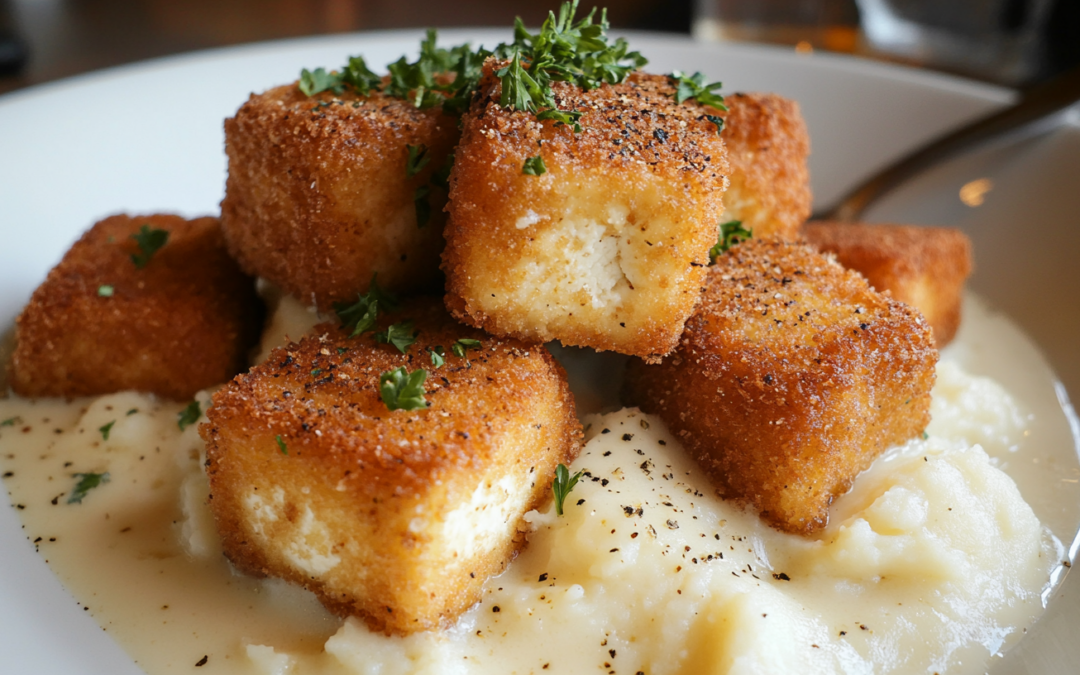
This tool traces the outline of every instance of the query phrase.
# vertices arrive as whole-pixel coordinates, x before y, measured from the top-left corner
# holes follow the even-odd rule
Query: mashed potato
[[[504,574],[488,581],[483,598],[451,631],[390,638],[367,630],[361,621],[331,618],[308,594],[283,584],[233,575],[224,561],[205,505],[206,489],[196,429],[176,430],[179,407],[130,393],[77,402],[0,400],[0,419],[19,417],[19,426],[0,428],[0,461],[28,532],[63,582],[142,667],[156,675],[206,659],[199,672],[274,674],[435,673],[866,673],[983,672],[990,657],[1018,639],[1044,607],[1040,596],[1065,553],[1036,512],[1066,537],[1075,528],[1076,514],[1061,515],[1061,492],[1045,486],[1076,478],[1075,459],[1062,475],[1060,451],[1037,444],[1061,438],[1045,430],[1068,429],[1060,411],[1051,410],[1052,388],[1035,357],[1000,338],[1018,356],[1012,368],[1050,397],[1014,399],[999,385],[959,365],[973,362],[962,348],[941,362],[929,435],[889,452],[857,481],[855,489],[834,504],[829,526],[814,539],[784,535],[715,497],[661,423],[632,409],[586,419],[589,442],[571,469],[586,471],[557,518],[551,508],[530,514],[530,545]],[[66,505],[72,472],[110,472],[110,481],[88,492],[82,504]],[[976,306],[967,313],[973,335],[987,334],[988,315]],[[1018,476],[1033,512],[1003,467]],[[112,421],[108,440],[99,429]]]

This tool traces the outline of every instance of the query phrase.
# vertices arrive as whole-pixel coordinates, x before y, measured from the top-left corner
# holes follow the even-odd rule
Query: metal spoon
[[[1022,92],[1018,103],[979,119],[954,131],[945,133],[913,151],[885,169],[870,177],[840,200],[834,207],[824,212],[814,214],[813,219],[855,222],[871,203],[909,178],[935,164],[983,142],[1026,126],[1034,124],[1069,107],[1080,100],[1080,65]]]

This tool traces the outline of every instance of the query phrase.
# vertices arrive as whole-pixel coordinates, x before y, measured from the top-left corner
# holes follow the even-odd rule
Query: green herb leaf
[[[445,352],[443,346],[437,346],[433,347],[429,347],[428,350],[430,353],[432,363],[434,367],[442,367],[445,363]]]
[[[127,416],[130,416],[139,412],[137,408],[131,408],[133,409],[129,409],[126,413]]]
[[[710,259],[710,264],[714,264],[717,257],[728,250],[733,246],[744,240],[752,237],[752,231],[742,228],[742,221],[736,220],[720,224],[718,240],[716,244],[711,248],[709,253]]]
[[[414,323],[411,319],[400,323],[392,324],[384,331],[375,333],[376,342],[390,344],[397,348],[402,353],[406,353],[408,347],[415,342],[419,332],[414,330]]]
[[[111,285],[102,285],[98,287],[97,294],[100,297],[112,297],[114,294],[114,287]]]
[[[694,99],[700,104],[714,107],[720,110],[726,111],[722,96],[713,91],[722,88],[722,83],[718,82],[706,84],[703,73],[697,72],[690,76],[677,70],[668,75],[669,79],[676,88],[675,98],[677,103],[681,104],[690,99]]]
[[[522,173],[525,175],[540,176],[547,172],[546,166],[541,155],[527,158],[524,163]]]
[[[115,423],[115,420],[114,420],[102,426],[98,429],[102,436],[103,440],[108,441],[111,430]]]
[[[167,244],[169,236],[169,231],[158,229],[151,229],[148,224],[143,224],[138,233],[130,236],[131,239],[135,240],[140,250],[140,254],[132,254],[131,258],[137,269],[144,269],[155,253]]]
[[[465,358],[467,349],[475,349],[481,347],[481,342],[476,339],[471,339],[463,338],[455,342],[451,347],[453,353],[460,358]]]
[[[382,82],[382,78],[369,69],[363,57],[359,56],[349,57],[348,63],[341,73],[341,80],[343,84],[351,85],[360,96],[368,96],[372,90],[378,90]]]
[[[81,503],[89,491],[99,486],[110,481],[109,472],[103,473],[78,473],[72,474],[72,477],[78,479],[76,485],[69,497],[67,501],[68,504]]]
[[[414,195],[414,203],[417,226],[421,228],[427,225],[431,217],[431,206],[428,199],[430,188],[428,185],[422,185],[415,190]]]
[[[430,180],[431,184],[441,188],[446,191],[449,191],[449,177],[451,173],[455,159],[455,155],[452,151],[447,157],[443,164],[436,170],[432,174]]]
[[[8,418],[0,422],[0,427],[10,426],[14,426],[22,422],[22,418],[19,416],[13,416],[15,417]]]
[[[311,71],[306,69],[302,70],[298,85],[301,92],[310,97],[329,90],[336,94],[343,93],[343,77],[336,72],[328,72],[321,67]]]
[[[404,366],[380,374],[380,391],[382,399],[388,410],[414,410],[427,408],[429,404],[424,398],[425,390],[423,386],[427,373],[424,369],[418,369],[409,373]]]
[[[398,303],[396,297],[380,288],[377,282],[377,275],[373,275],[368,292],[364,294],[359,294],[356,302],[352,304],[344,303],[334,303],[334,309],[344,328],[350,330],[350,337],[354,337],[372,329],[376,326],[377,316],[379,308],[391,311],[395,309]]]
[[[276,442],[279,448],[280,452],[284,455],[288,455],[288,451],[286,443],[283,440],[281,435],[276,435]]]
[[[406,146],[408,154],[406,164],[406,177],[411,178],[421,171],[429,162],[431,157],[427,155],[428,148],[422,144],[417,146],[411,145]]]
[[[706,119],[716,125],[718,135],[723,131],[724,125],[724,118],[719,116],[711,115],[705,115]]]
[[[200,403],[195,399],[185,407],[178,415],[178,427],[182,432],[187,427],[197,422],[202,415]]]
[[[566,497],[574,487],[584,472],[583,470],[576,473],[571,477],[568,469],[564,464],[560,463],[556,468],[556,475],[552,485],[552,489],[554,494],[556,511],[557,516],[563,516],[564,501]]]

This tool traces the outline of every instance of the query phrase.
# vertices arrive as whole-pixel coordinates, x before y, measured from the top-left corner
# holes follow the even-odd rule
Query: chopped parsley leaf
[[[102,436],[103,440],[108,441],[111,430],[115,423],[115,419],[102,426],[98,429]]]
[[[431,188],[427,185],[422,185],[415,190],[414,195],[414,202],[417,226],[421,228],[427,225],[431,217],[431,206],[428,200],[428,196]]]
[[[375,333],[376,342],[390,344],[397,348],[402,353],[406,353],[407,349],[417,338],[419,331],[414,330],[414,323],[411,319],[403,322],[392,324],[384,331]]]
[[[409,373],[404,366],[385,372],[380,375],[380,391],[382,399],[387,408],[392,411],[400,409],[408,411],[427,408],[429,404],[424,397],[426,392],[423,386],[427,373],[424,369],[418,369]]]
[[[354,337],[375,328],[379,308],[392,311],[397,305],[397,298],[379,287],[376,273],[373,277],[367,294],[358,294],[358,300],[352,304],[342,303],[334,303],[334,309],[344,328],[350,330],[350,337]]]
[[[547,170],[541,154],[536,156],[527,158],[523,165],[522,173],[525,175],[539,176],[544,174]]]
[[[406,177],[411,178],[421,171],[430,161],[430,157],[427,153],[428,149],[424,144],[415,145],[406,145],[408,155],[406,162]]]
[[[178,413],[178,428],[182,431],[187,427],[197,422],[203,414],[199,403],[196,399],[186,406],[183,410]]]
[[[455,342],[451,347],[453,353],[460,358],[465,358],[467,349],[475,349],[481,347],[481,342],[476,339],[463,338]]]
[[[139,412],[140,411],[136,408],[131,408],[133,409],[129,409],[126,413],[127,416],[130,416]]]
[[[109,472],[103,473],[76,473],[71,475],[78,480],[75,487],[67,500],[67,504],[81,503],[89,491],[105,483],[109,482]]]
[[[15,417],[8,418],[0,422],[0,427],[10,426],[14,426],[22,422],[22,418],[19,416],[13,416]]]
[[[441,345],[433,347],[429,347],[428,350],[430,352],[432,364],[435,367],[442,367],[445,363],[445,352],[443,347]]]
[[[311,71],[303,68],[299,81],[298,86],[305,95],[310,97],[328,90],[336,94],[342,93],[344,86],[343,77],[335,71],[328,72],[321,67]]]
[[[713,91],[722,88],[722,83],[718,82],[706,84],[703,73],[697,72],[690,76],[677,70],[668,75],[669,79],[676,87],[675,99],[680,105],[689,99],[694,99],[700,104],[726,111],[722,96]]]
[[[169,236],[169,231],[158,229],[151,229],[149,225],[143,224],[138,232],[129,237],[135,240],[141,252],[130,256],[137,269],[144,269],[155,253],[167,244]]]
[[[288,455],[288,451],[286,443],[283,440],[281,435],[276,435],[276,442],[280,451],[284,455]]]
[[[359,56],[349,57],[348,63],[341,73],[341,80],[344,84],[351,85],[360,96],[367,96],[372,90],[376,90],[381,86],[382,78],[369,69],[363,57]]]
[[[574,487],[584,472],[583,470],[576,473],[571,477],[567,467],[561,463],[556,468],[556,475],[552,485],[552,489],[554,494],[556,511],[557,516],[562,516],[565,498]]]
[[[717,134],[719,134],[723,131],[724,125],[724,118],[719,116],[706,114],[705,117],[708,121],[712,122],[717,128]]]
[[[114,294],[114,287],[111,285],[100,285],[97,290],[97,295],[100,297],[112,297]]]
[[[716,244],[711,248],[709,253],[710,259],[710,264],[714,264],[717,257],[728,250],[733,246],[744,240],[752,237],[752,231],[742,228],[742,221],[738,220],[733,220],[720,225],[718,240]]]

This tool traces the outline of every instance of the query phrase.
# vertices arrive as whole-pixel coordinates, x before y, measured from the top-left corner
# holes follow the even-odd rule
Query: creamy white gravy
[[[829,528],[814,540],[780,534],[713,496],[660,422],[631,410],[587,418],[589,443],[572,468],[589,471],[568,498],[566,516],[534,512],[529,546],[504,574],[487,582],[484,599],[450,631],[394,638],[370,634],[361,622],[330,617],[309,594],[281,583],[234,575],[222,557],[208,512],[196,428],[177,429],[179,406],[129,392],[76,402],[0,400],[0,453],[0,468],[29,538],[82,605],[148,673],[576,673],[981,672],[991,657],[1017,640],[1043,608],[1042,595],[1065,555],[1056,538],[1071,542],[1080,518],[1080,467],[1052,375],[1033,347],[1010,323],[970,301],[960,338],[943,355],[929,436],[886,454],[834,506]],[[67,504],[80,472],[110,474],[78,504]],[[595,380],[577,373],[582,399],[603,403],[607,381],[599,367]],[[302,325],[312,317],[285,306]],[[279,321],[277,334],[302,331]]]

